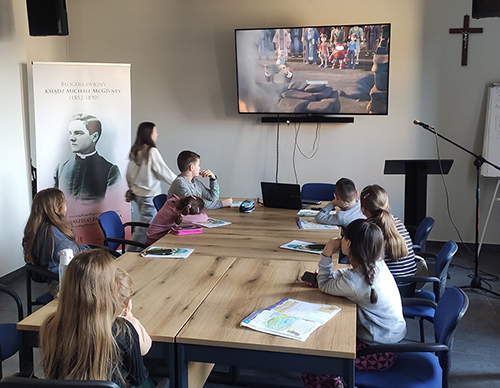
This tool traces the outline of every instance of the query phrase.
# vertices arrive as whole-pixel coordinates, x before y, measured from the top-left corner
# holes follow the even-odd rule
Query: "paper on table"
[[[317,243],[312,242],[308,242],[297,240],[292,240],[292,241],[288,243],[281,246],[280,247],[280,248],[287,249],[304,252],[309,253],[313,253],[320,254],[323,250],[323,248],[313,249],[312,249],[307,246]]]
[[[146,257],[170,258],[187,258],[195,249],[183,248],[162,247],[156,246],[152,246],[141,252],[141,256]],[[173,252],[171,253],[161,253],[169,249]]]
[[[205,222],[195,222],[196,224],[204,227],[211,228],[227,225],[231,224],[231,222],[224,221],[212,218],[207,218],[209,219]]]
[[[276,304],[266,309],[256,311],[242,321],[240,325],[249,328],[266,333],[281,336],[288,338],[304,341],[309,337],[312,332],[329,320],[341,310],[338,306],[311,303],[285,298]]]
[[[336,225],[332,225],[320,224],[312,220],[311,221],[307,221],[302,218],[298,217],[296,219],[299,229],[338,229],[340,228]]]

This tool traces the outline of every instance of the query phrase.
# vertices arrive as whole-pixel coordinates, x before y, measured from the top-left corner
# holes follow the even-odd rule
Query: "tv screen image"
[[[237,73],[238,113],[267,114],[326,115],[388,115],[389,50],[390,36],[390,24],[373,24],[371,25],[357,25],[264,29],[235,29]]]

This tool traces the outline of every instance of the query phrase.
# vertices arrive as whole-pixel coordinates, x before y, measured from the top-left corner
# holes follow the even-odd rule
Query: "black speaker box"
[[[65,36],[69,34],[68,25],[66,6],[65,0],[27,0],[27,8],[29,31],[30,36]]]
[[[495,17],[500,17],[500,0],[473,0],[472,9],[472,17],[476,19],[482,18]]]

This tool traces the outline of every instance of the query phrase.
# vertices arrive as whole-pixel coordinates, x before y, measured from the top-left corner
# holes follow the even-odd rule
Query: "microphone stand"
[[[500,294],[489,289],[482,287],[481,277],[479,275],[479,214],[480,192],[480,170],[482,165],[486,163],[500,171],[500,167],[487,160],[482,156],[474,153],[442,135],[437,132],[434,127],[428,125],[414,120],[414,124],[422,126],[425,129],[452,144],[474,157],[474,165],[476,168],[476,218],[475,241],[474,246],[475,250],[474,255],[474,276],[472,279],[470,286],[465,286],[461,288],[479,289],[493,294],[500,297]]]

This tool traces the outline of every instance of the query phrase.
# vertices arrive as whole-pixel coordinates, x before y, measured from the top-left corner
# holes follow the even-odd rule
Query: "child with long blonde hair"
[[[103,250],[96,249],[81,253],[75,256],[66,269],[65,278],[60,291],[57,310],[43,322],[40,332],[40,344],[42,363],[46,378],[69,380],[103,380],[112,381],[123,387],[142,385],[146,381],[148,374],[141,357],[138,333],[130,322],[120,316],[124,307],[120,296],[117,269],[111,256]]]
[[[413,244],[406,228],[402,222],[395,216],[390,213],[389,208],[389,198],[386,191],[379,185],[374,184],[365,187],[362,191],[360,196],[361,210],[368,220],[378,225],[383,232],[385,244],[385,261],[391,272],[394,276],[415,276],[417,269],[413,248]]]

